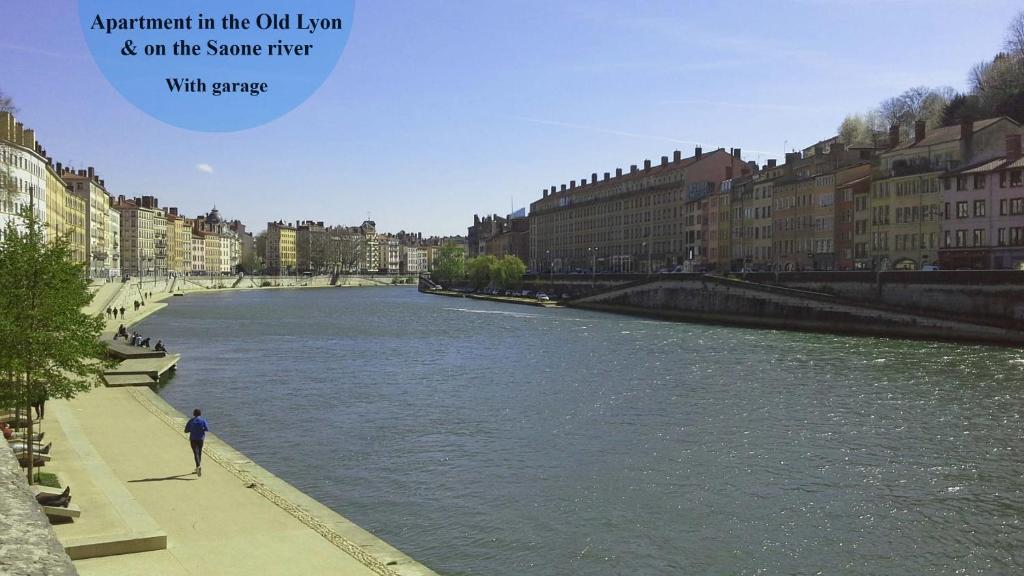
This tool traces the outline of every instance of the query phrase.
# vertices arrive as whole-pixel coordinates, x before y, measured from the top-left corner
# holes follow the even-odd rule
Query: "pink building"
[[[944,205],[939,258],[941,267],[947,269],[969,268],[978,269],[1024,269],[1024,158],[1022,154],[1021,134],[1012,134],[1005,137],[1005,155],[982,163],[949,173],[943,180]]]

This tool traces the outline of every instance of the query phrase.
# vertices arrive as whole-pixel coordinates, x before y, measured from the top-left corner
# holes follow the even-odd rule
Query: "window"
[[[1010,215],[1019,215],[1024,214],[1024,198],[1014,198],[1010,200]]]
[[[956,215],[958,219],[965,218],[969,216],[968,206],[968,202],[964,201],[960,201],[956,203]]]
[[[974,208],[973,212],[975,217],[984,217],[986,212],[985,204],[985,200],[975,200],[973,208]]]
[[[973,185],[974,189],[981,189],[985,187],[985,182],[986,178],[984,174],[975,174],[973,180],[974,180]]]
[[[967,229],[960,229],[956,231],[956,247],[960,248],[967,246]]]
[[[972,237],[973,243],[972,245],[976,247],[983,246],[985,245],[985,229],[974,229]]]
[[[1010,171],[1009,178],[1009,185],[1012,187],[1018,187],[1022,186],[1022,169],[1015,169]]]
[[[957,191],[962,191],[967,190],[967,177],[962,175],[956,177],[956,187]]]
[[[1000,208],[999,212],[1000,216],[1004,216],[1007,215],[1008,205],[1008,200],[1006,199],[1001,199],[1000,202]]]
[[[1006,228],[999,228],[997,233],[998,245],[1001,246],[1006,246]]]
[[[951,231],[947,230],[945,232],[944,230],[943,246],[949,248],[947,247],[951,247]]]

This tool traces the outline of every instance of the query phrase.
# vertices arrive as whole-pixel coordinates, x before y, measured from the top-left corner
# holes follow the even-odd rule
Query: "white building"
[[[9,221],[14,221],[20,229],[24,224],[18,213],[31,204],[38,220],[45,223],[46,213],[46,200],[47,162],[45,158],[38,154],[34,131],[23,127],[22,123],[17,123],[9,112],[1,112],[0,117],[0,188],[11,187],[0,198],[0,234]]]
[[[112,205],[108,207],[108,213],[106,234],[107,238],[106,247],[106,251],[109,256],[108,263],[109,264],[108,273],[111,278],[119,278],[122,274],[120,244],[121,240],[120,233],[121,213]]]

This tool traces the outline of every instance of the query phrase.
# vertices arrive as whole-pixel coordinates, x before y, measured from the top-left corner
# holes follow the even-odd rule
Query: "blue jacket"
[[[184,431],[190,434],[190,440],[204,440],[206,431],[209,430],[208,424],[203,417],[199,416],[198,417],[194,417],[187,422]]]

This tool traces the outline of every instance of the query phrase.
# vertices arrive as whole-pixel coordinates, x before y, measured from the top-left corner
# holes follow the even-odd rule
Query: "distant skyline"
[[[349,42],[335,71],[315,95],[291,113],[259,128],[228,134],[194,132],[169,126],[136,109],[112,88],[89,57],[73,1],[6,3],[0,47],[0,89],[16,101],[19,120],[33,129],[54,159],[77,168],[95,166],[113,195],[152,195],[194,217],[217,205],[224,217],[240,219],[255,233],[271,220],[316,220],[351,226],[371,216],[381,230],[463,235],[474,214],[506,214],[539,198],[541,189],[681,151],[741,147],[745,159],[763,161],[831,136],[847,113],[862,112],[915,85],[948,86],[964,91],[969,68],[1000,51],[1008,23],[1021,8],[1018,1],[975,2],[801,0],[773,3],[751,2],[544,2],[528,0],[513,3],[358,1]],[[246,81],[225,70],[222,80]]]

